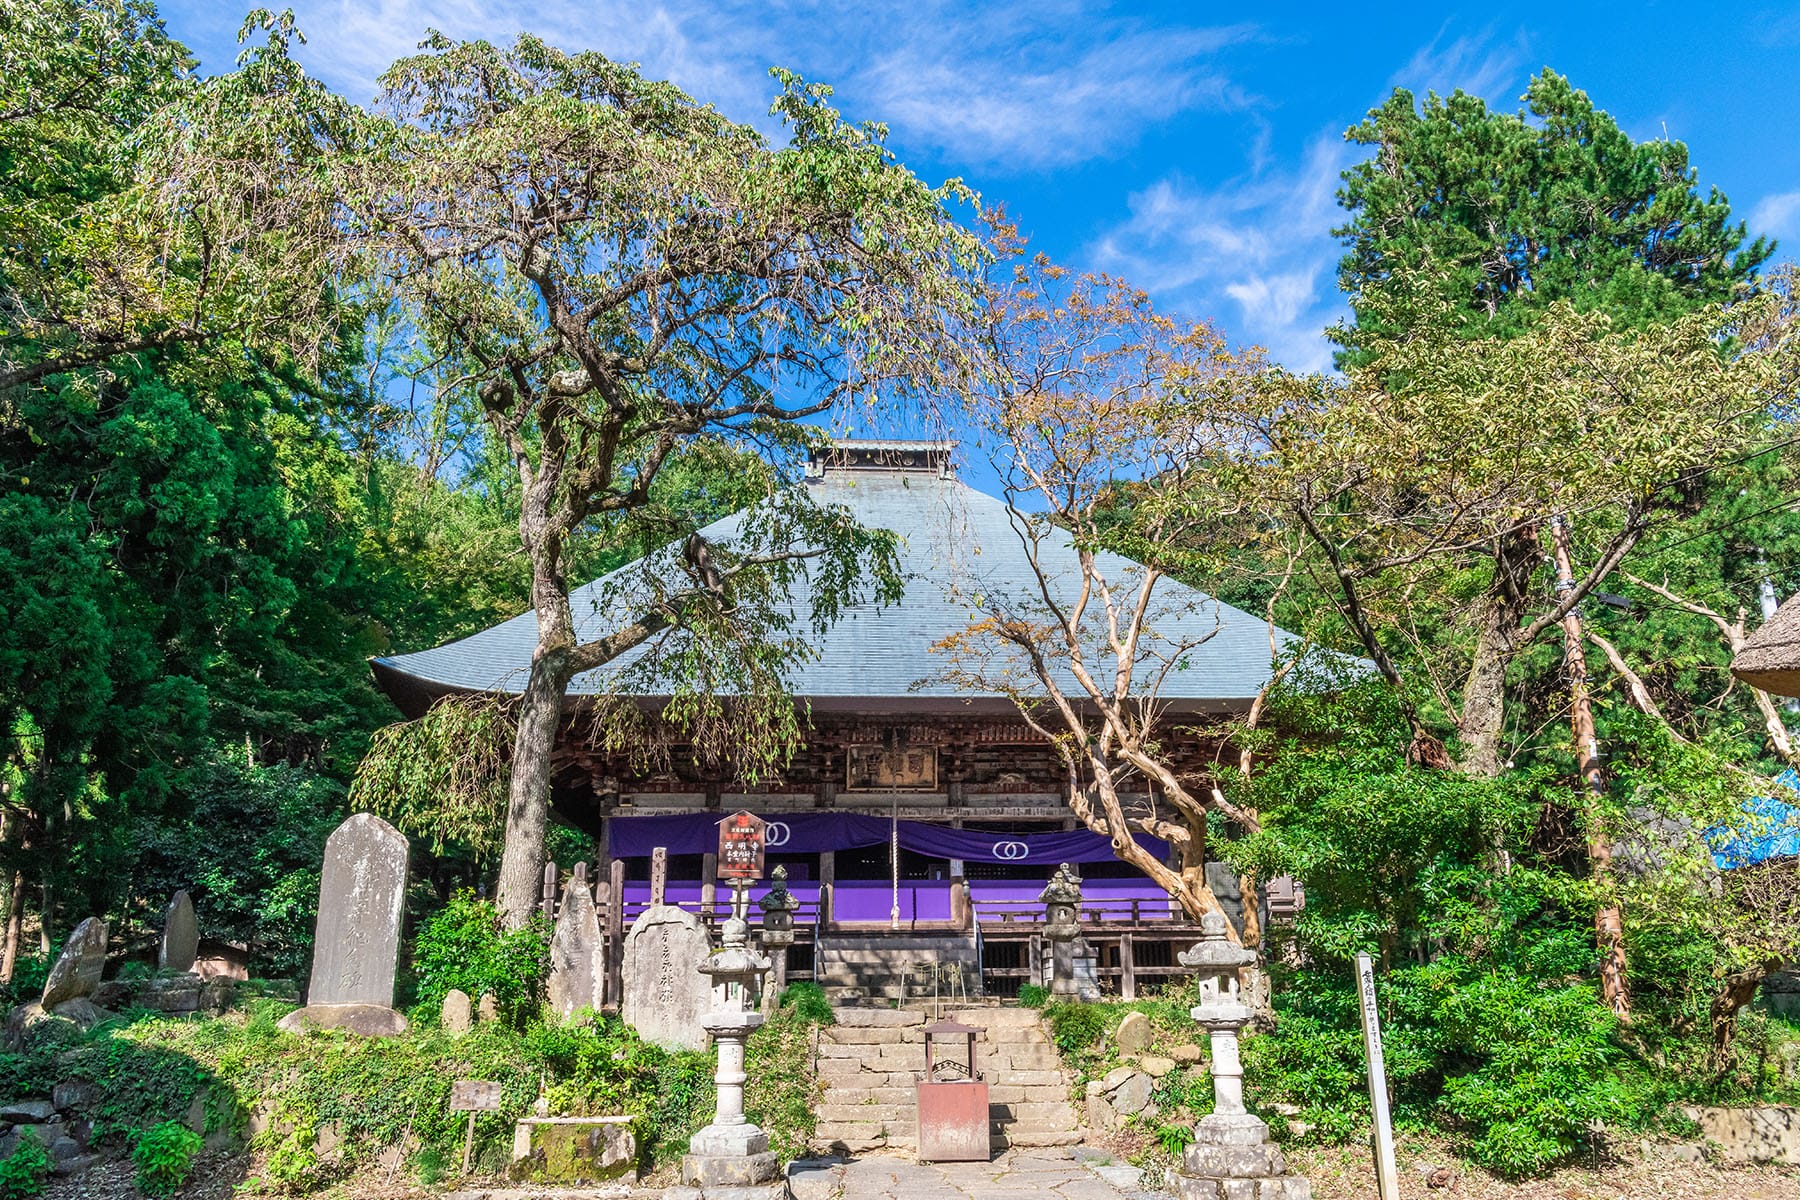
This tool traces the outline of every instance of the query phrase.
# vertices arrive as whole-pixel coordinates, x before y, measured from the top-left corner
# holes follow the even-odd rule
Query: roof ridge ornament
[[[958,442],[948,439],[938,440],[856,438],[839,438],[809,452],[807,476],[816,479],[832,472],[908,472],[931,473],[947,479],[954,474],[953,458]]]

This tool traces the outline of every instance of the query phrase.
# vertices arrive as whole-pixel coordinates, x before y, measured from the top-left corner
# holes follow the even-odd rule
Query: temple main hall
[[[840,1002],[948,993],[1007,997],[1044,974],[1042,889],[1060,862],[1073,864],[1083,883],[1082,924],[1099,987],[1131,997],[1142,982],[1181,973],[1174,956],[1196,939],[1197,929],[1161,889],[1115,857],[1109,839],[1080,826],[1070,811],[1064,766],[1006,695],[967,692],[946,681],[938,642],[976,619],[969,595],[1031,594],[1037,583],[1014,509],[956,477],[953,442],[858,439],[813,454],[804,484],[821,503],[846,505],[862,525],[895,532],[906,594],[897,604],[857,606],[832,625],[787,680],[808,715],[806,742],[781,774],[751,790],[675,746],[654,771],[633,771],[629,756],[598,753],[581,734],[581,700],[608,687],[599,672],[575,679],[556,761],[553,812],[599,839],[606,859],[598,891],[613,939],[651,902],[652,890],[714,922],[726,914],[713,856],[721,817],[746,808],[769,821],[767,861],[786,868],[789,890],[801,901],[787,978],[816,979]],[[1156,586],[1169,621],[1188,625],[1183,668],[1169,673],[1159,696],[1179,769],[1203,778],[1214,770],[1218,743],[1204,734],[1207,724],[1246,709],[1271,676],[1269,631],[1263,620],[1166,578]],[[372,662],[379,684],[410,717],[450,693],[523,691],[535,642],[535,616],[530,611],[458,642]],[[603,634],[605,577],[573,591],[578,636]],[[1237,903],[1236,879],[1215,863],[1208,879],[1230,914]],[[736,517],[702,530],[709,539],[729,539]],[[1164,855],[1164,843],[1139,834],[1141,843]],[[1132,565],[1107,555],[1115,575]]]

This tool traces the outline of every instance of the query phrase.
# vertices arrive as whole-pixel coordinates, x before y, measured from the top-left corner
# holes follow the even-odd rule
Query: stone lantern
[[[1051,944],[1051,973],[1050,990],[1054,996],[1064,999],[1098,999],[1098,987],[1084,988],[1078,974],[1079,959],[1088,950],[1081,938],[1079,915],[1082,898],[1080,881],[1067,863],[1059,866],[1039,898],[1046,911],[1045,937]]]
[[[772,887],[758,902],[763,911],[762,932],[762,946],[769,953],[773,964],[772,999],[777,1001],[786,984],[787,951],[794,941],[794,912],[801,902],[786,889],[787,872],[785,866],[777,865],[771,873]]]
[[[1266,1123],[1245,1109],[1238,1035],[1255,1015],[1240,995],[1240,972],[1258,962],[1256,951],[1230,944],[1223,915],[1212,911],[1202,918],[1202,940],[1178,959],[1198,975],[1198,1003],[1189,1013],[1209,1033],[1215,1110],[1196,1124],[1194,1141],[1187,1147],[1175,1189],[1181,1200],[1227,1200],[1254,1195],[1257,1200],[1311,1200],[1310,1183],[1303,1177],[1288,1174],[1284,1154],[1272,1143]]]
[[[785,1181],[778,1179],[779,1165],[769,1146],[769,1136],[746,1118],[744,1110],[744,1055],[746,1038],[766,1019],[752,1008],[755,984],[769,968],[769,960],[750,951],[748,944],[747,900],[742,879],[736,882],[731,915],[722,928],[722,947],[698,968],[712,979],[720,1006],[702,1016],[701,1023],[717,1044],[716,1105],[714,1119],[690,1138],[689,1153],[682,1158],[682,1182],[706,1192],[730,1188],[742,1200],[744,1188],[768,1188],[770,1197],[785,1193]]]

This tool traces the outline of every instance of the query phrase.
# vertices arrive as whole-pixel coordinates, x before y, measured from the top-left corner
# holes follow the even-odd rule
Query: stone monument
[[[1199,1002],[1189,1013],[1210,1034],[1214,1111],[1196,1123],[1194,1140],[1185,1150],[1181,1170],[1173,1176],[1174,1189],[1180,1200],[1312,1200],[1309,1180],[1288,1173],[1284,1155],[1272,1141],[1266,1124],[1245,1109],[1238,1041],[1240,1031],[1255,1015],[1239,994],[1239,971],[1257,964],[1257,952],[1229,944],[1224,917],[1215,910],[1202,918],[1202,941],[1178,957],[1181,965],[1194,969],[1199,979]]]
[[[593,896],[586,885],[585,872],[580,864],[563,892],[550,944],[550,972],[547,986],[548,1004],[558,1018],[566,1022],[582,1010],[598,1011],[602,1007],[605,969],[601,931]]]
[[[341,1027],[366,1036],[392,1036],[406,1031],[406,1021],[393,1007],[394,978],[403,918],[408,866],[408,844],[404,836],[373,813],[354,813],[327,839],[315,936],[315,948],[306,1006],[282,1019],[280,1027],[291,1032],[318,1027]]]
[[[753,1009],[755,984],[770,967],[769,960],[748,949],[747,899],[742,879],[736,881],[731,918],[723,925],[721,950],[698,967],[714,983],[710,990],[720,1003],[700,1019],[704,1028],[717,1044],[716,1105],[713,1121],[692,1135],[681,1169],[682,1183],[706,1193],[728,1193],[733,1200],[776,1200],[788,1194],[776,1155],[769,1148],[769,1137],[744,1114],[744,1041],[766,1019]]]
[[[646,1040],[670,1049],[705,1050],[709,1042],[700,1020],[713,1006],[712,989],[701,969],[711,952],[710,940],[699,918],[677,907],[652,904],[633,922],[624,942],[622,1017]]]
[[[69,937],[48,976],[40,1002],[44,1009],[54,1013],[63,1005],[90,997],[100,982],[105,966],[108,937],[108,924],[103,918],[91,917],[82,921]]]
[[[8,1016],[0,1042],[6,1049],[16,1051],[24,1048],[32,1027],[53,1017],[68,1019],[87,1029],[110,1015],[92,999],[104,972],[108,938],[108,923],[102,918],[87,918],[78,925],[65,943],[49,974],[39,1002],[15,1007]]]
[[[195,910],[188,892],[178,889],[165,912],[163,932],[159,947],[158,970],[179,973],[192,972],[198,954],[199,934]]]

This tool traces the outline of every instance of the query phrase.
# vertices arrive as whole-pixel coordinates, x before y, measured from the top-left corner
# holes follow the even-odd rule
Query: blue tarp
[[[1719,826],[1707,831],[1705,837],[1712,848],[1715,865],[1722,870],[1750,866],[1775,858],[1800,856],[1800,775],[1790,768],[1775,778],[1776,796],[1755,796],[1745,801],[1743,810],[1748,819],[1731,826]]]

